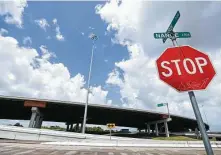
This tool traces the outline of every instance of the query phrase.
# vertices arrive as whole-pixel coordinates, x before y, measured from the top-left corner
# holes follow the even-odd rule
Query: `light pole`
[[[90,89],[90,83],[91,75],[93,60],[94,49],[95,47],[94,42],[99,38],[93,33],[92,32],[89,36],[89,37],[92,41],[93,42],[91,56],[90,66],[89,70],[88,79],[88,84],[87,88],[86,101],[84,114],[83,123],[82,132],[84,135],[85,131],[86,124],[87,114],[88,104]]]

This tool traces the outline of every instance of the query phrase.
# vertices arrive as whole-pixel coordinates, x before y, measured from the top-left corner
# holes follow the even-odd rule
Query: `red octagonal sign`
[[[179,47],[169,48],[156,60],[159,75],[160,79],[168,84],[177,90],[180,91],[198,90],[205,89],[210,82],[214,76],[216,74],[212,64],[208,56],[208,55],[205,54],[189,46],[181,46]]]

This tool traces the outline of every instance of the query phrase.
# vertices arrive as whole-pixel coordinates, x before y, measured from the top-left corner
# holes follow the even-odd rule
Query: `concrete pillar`
[[[150,125],[148,123],[147,126],[148,133],[150,136]]]
[[[76,126],[76,132],[79,132],[79,123],[77,123]]]
[[[169,133],[167,121],[165,121],[164,124],[166,137],[169,137]]]
[[[73,131],[73,123],[71,123],[70,127],[70,131]]]
[[[152,133],[154,136],[155,129],[154,131],[154,126],[152,129]],[[152,126],[153,126],[153,125],[152,124]]]
[[[83,126],[83,122],[81,123],[81,127],[80,131],[82,132]],[[85,128],[85,130],[86,130],[86,129]]]
[[[67,127],[66,125],[66,131],[69,131],[69,123],[66,123]]]
[[[157,122],[155,125],[155,130],[156,134],[155,132],[156,136],[159,136],[158,126]]]
[[[42,124],[43,118],[39,113],[36,118],[36,119],[35,123],[34,128],[41,128]]]
[[[39,108],[37,107],[32,107],[31,109],[32,113],[31,118],[29,123],[29,127],[32,128],[40,128],[43,120],[43,116],[40,112]]]
[[[33,111],[31,117],[29,124],[29,128],[33,128],[35,124],[36,116],[37,118],[37,113],[33,113]]]
[[[41,128],[43,120],[43,119],[42,115],[39,120],[38,128]]]

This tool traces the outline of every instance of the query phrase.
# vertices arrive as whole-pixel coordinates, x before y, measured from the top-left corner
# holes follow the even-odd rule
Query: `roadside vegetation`
[[[198,141],[203,139],[198,139],[185,136],[172,136],[170,137],[155,137],[151,139],[156,140],[167,140],[182,141]],[[216,139],[214,136],[211,140],[210,138],[210,141],[216,141]]]

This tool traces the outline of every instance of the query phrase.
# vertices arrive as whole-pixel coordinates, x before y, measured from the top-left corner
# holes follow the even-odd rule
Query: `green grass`
[[[182,136],[173,136],[169,137],[156,137],[151,139],[156,140],[168,140],[181,141],[196,141],[198,140],[193,138]]]

